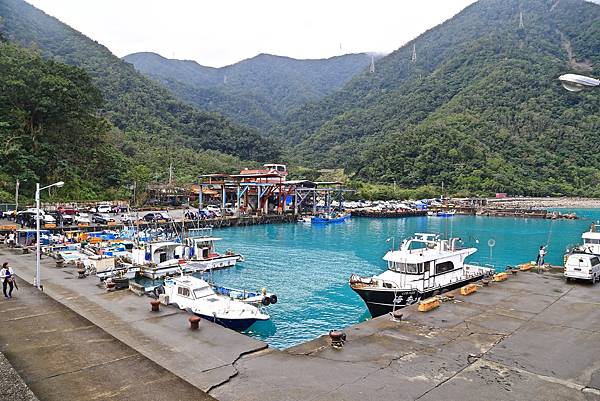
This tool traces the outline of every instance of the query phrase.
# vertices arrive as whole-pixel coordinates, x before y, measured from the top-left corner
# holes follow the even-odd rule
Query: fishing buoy
[[[274,294],[270,296],[270,303],[272,304],[276,304],[278,302],[278,298],[277,295]]]
[[[263,297],[261,302],[262,304],[262,305],[266,306],[270,305],[271,301],[270,298],[265,296],[266,297]]]

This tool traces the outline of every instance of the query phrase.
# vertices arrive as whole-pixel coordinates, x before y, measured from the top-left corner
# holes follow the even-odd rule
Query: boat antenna
[[[390,237],[386,239],[386,243],[390,243],[391,241],[392,245],[390,250],[393,251],[395,247],[395,237],[391,236],[393,237]]]

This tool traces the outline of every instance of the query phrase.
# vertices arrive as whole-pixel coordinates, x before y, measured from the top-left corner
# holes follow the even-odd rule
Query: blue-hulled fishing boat
[[[315,224],[319,224],[336,223],[343,222],[350,217],[350,213],[337,213],[334,212],[330,213],[326,213],[316,216],[312,217],[311,223]]]

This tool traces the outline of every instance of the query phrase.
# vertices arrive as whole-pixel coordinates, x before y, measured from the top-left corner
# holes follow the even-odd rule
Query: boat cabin
[[[591,253],[596,254],[600,254],[600,232],[596,232],[594,228],[594,231],[590,231],[582,233],[583,246],[584,250]]]
[[[413,238],[405,240],[397,251],[391,250],[382,258],[388,262],[388,270],[377,277],[382,280],[382,287],[387,288],[414,288],[423,289],[442,285],[446,283],[463,277],[464,261],[470,255],[476,252],[476,248],[463,248],[458,246],[459,238],[453,238],[449,240],[441,240],[438,235],[417,233]]]
[[[149,264],[151,263],[159,265],[166,262],[174,260],[178,260],[183,258],[184,252],[182,244],[175,242],[158,242],[154,243],[148,243],[142,248],[138,249],[134,249],[133,258],[134,263],[141,264]]]

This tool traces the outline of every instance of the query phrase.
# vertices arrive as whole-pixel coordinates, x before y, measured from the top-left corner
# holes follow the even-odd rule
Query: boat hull
[[[234,319],[220,318],[210,315],[205,315],[201,313],[195,312],[193,313],[208,321],[210,321],[225,327],[237,331],[244,331],[251,327],[256,321],[264,319],[249,318],[239,319]]]
[[[349,214],[344,216],[330,219],[326,218],[314,217],[312,218],[311,223],[315,224],[319,224],[338,223],[343,222],[347,219],[349,218]]]
[[[469,283],[480,280],[487,275],[483,273],[446,285],[442,287],[438,287],[422,291],[414,289],[412,290],[397,290],[385,288],[363,286],[351,284],[351,288],[361,297],[367,306],[372,317],[374,318],[391,312],[395,309],[400,309],[443,292],[459,288]]]

